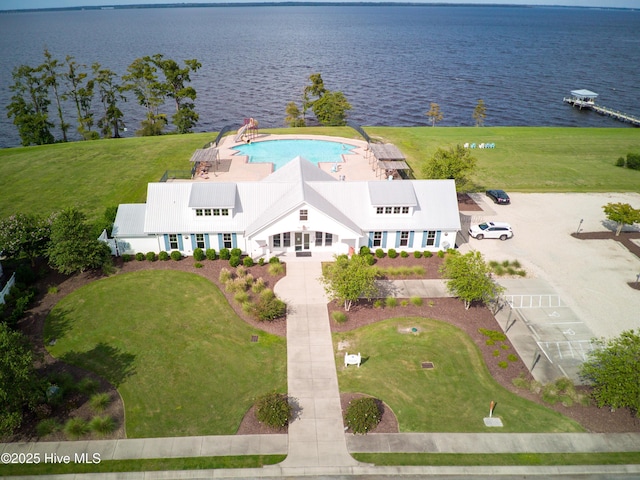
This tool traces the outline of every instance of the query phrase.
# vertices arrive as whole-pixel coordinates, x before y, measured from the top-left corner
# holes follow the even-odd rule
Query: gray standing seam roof
[[[188,206],[192,208],[233,208],[236,203],[236,195],[237,187],[235,183],[203,183],[194,183],[191,188]]]
[[[399,181],[376,181],[368,183],[369,196],[372,206],[415,206],[417,203],[415,192],[412,184],[407,185],[407,182]]]

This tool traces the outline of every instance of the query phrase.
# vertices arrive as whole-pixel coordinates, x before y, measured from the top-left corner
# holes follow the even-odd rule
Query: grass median
[[[235,314],[222,294],[211,282],[197,275],[178,271],[142,271],[112,277],[94,282],[72,293],[59,302],[47,318],[45,329],[45,344],[56,338],[56,343],[47,347],[54,357],[95,372],[108,380],[117,387],[124,401],[126,418],[126,430],[128,438],[204,435],[227,435],[235,433],[244,415],[258,396],[273,390],[286,391],[286,340],[250,327]],[[251,343],[251,335],[259,335],[259,342]]]

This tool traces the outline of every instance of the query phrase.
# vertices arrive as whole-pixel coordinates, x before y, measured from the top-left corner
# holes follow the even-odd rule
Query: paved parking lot
[[[506,289],[507,299],[515,309],[510,318],[503,318],[503,328],[514,328],[507,334],[517,336],[521,344],[528,335],[528,345],[521,356],[530,367],[539,360],[540,354],[573,378],[590,347],[589,340],[593,337],[613,337],[625,330],[640,327],[640,291],[630,288],[627,283],[635,280],[640,271],[640,260],[617,242],[609,240],[580,240],[570,236],[580,228],[582,232],[607,231],[602,206],[610,202],[629,203],[636,208],[640,207],[640,194],[510,194],[513,204],[506,206],[495,205],[483,195],[477,196],[478,203],[483,207],[483,212],[473,212],[468,220],[474,223],[485,220],[496,220],[510,223],[514,231],[514,237],[508,241],[470,239],[459,247],[463,253],[472,249],[481,251],[487,260],[518,260],[527,271],[527,277],[523,279],[504,279],[500,281]],[[513,324],[516,316],[528,328],[519,330]],[[544,373],[545,367],[536,367],[543,379],[554,374],[550,371]]]

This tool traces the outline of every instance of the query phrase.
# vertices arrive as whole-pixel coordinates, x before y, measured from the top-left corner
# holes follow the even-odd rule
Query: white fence
[[[4,299],[7,294],[8,296],[8,294],[15,283],[15,273],[14,273],[9,280],[0,293],[0,303],[4,304],[5,303]]]

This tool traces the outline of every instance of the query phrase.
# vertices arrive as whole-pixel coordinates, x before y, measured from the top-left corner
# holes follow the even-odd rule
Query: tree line
[[[125,127],[124,115],[119,105],[128,100],[126,93],[133,93],[137,103],[145,109],[145,118],[136,134],[144,136],[161,135],[168,124],[168,115],[160,110],[170,98],[173,102],[175,109],[171,119],[177,133],[190,133],[200,117],[195,110],[196,91],[190,84],[190,75],[198,70],[202,65],[195,59],[184,60],[183,65],[160,54],[138,58],[128,66],[126,74],[120,77],[112,70],[94,62],[90,67],[75,61],[74,57],[67,55],[64,60],[57,59],[45,48],[43,62],[37,66],[25,65],[16,66],[12,72],[13,84],[9,87],[12,94],[11,101],[7,107],[7,115],[17,127],[23,146],[49,144],[59,141],[67,142],[73,125],[63,106],[68,101],[74,108],[75,129],[83,140],[103,138],[118,138]],[[52,132],[57,126],[63,138],[56,139]]]

